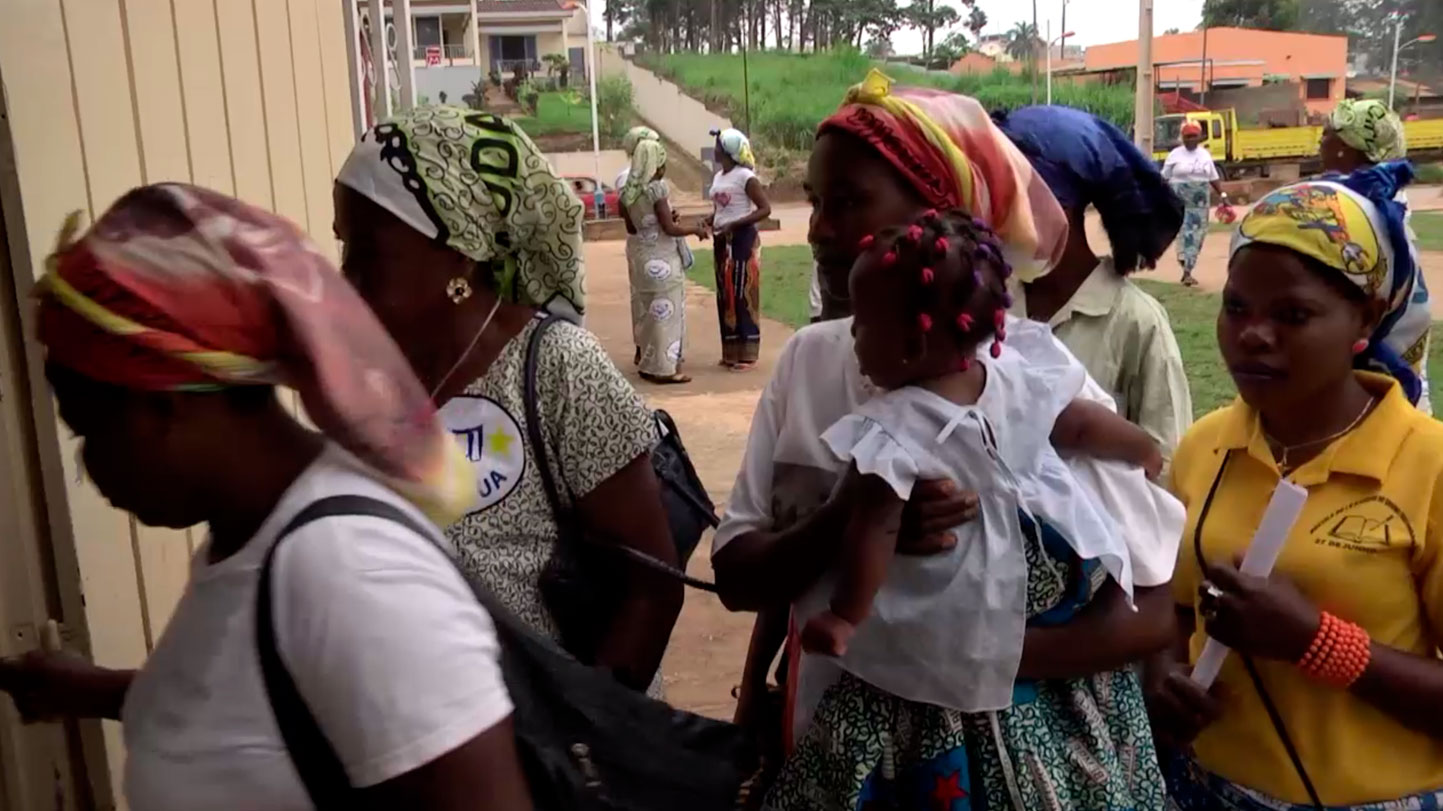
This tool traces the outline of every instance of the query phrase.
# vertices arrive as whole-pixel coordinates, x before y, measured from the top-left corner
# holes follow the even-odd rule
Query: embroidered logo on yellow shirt
[[[1368,553],[1379,552],[1401,545],[1412,545],[1415,540],[1414,528],[1400,508],[1385,496],[1373,495],[1355,501],[1334,511],[1315,524],[1310,530],[1310,535],[1316,544]]]

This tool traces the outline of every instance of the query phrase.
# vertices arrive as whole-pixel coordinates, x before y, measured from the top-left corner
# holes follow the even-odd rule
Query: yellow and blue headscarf
[[[1385,163],[1346,175],[1330,175],[1280,188],[1261,199],[1241,222],[1232,240],[1231,255],[1253,243],[1262,243],[1290,249],[1336,271],[1370,297],[1386,303],[1386,314],[1371,337],[1369,348],[1357,357],[1356,367],[1388,374],[1397,380],[1412,403],[1417,404],[1422,394],[1422,373],[1431,322],[1426,286],[1404,223],[1405,206],[1394,198],[1413,178],[1413,167],[1405,161]]]

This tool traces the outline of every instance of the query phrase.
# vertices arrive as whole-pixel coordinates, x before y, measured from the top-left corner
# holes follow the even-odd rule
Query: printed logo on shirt
[[[481,512],[498,504],[513,492],[521,481],[525,468],[525,450],[522,432],[516,420],[497,402],[487,397],[457,396],[439,409],[443,422],[453,435],[475,471],[477,494],[467,513]]]
[[[670,319],[676,310],[671,300],[659,298],[653,301],[650,307],[650,312],[653,319],[658,322],[664,322]]]
[[[1411,546],[1415,541],[1414,529],[1402,510],[1388,498],[1374,495],[1358,500],[1336,510],[1315,524],[1310,531],[1315,544],[1368,553],[1380,552],[1401,546]]]
[[[718,191],[713,194],[713,198],[716,204],[722,208],[725,208],[730,205],[732,198],[729,192]]]
[[[672,268],[670,263],[664,260],[651,260],[646,263],[644,267],[646,274],[654,280],[664,280],[670,276],[672,272]]]

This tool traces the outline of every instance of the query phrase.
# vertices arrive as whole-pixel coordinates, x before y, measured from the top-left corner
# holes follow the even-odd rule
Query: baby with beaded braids
[[[1106,502],[1073,475],[1053,447],[1137,466],[1154,473],[1161,467],[1160,451],[1146,434],[1100,404],[1076,399],[1085,377],[1040,326],[1007,319],[1009,269],[993,231],[965,214],[929,212],[911,226],[864,237],[850,280],[856,353],[862,372],[880,393],[828,429],[823,440],[848,466],[849,511],[838,570],[799,602],[803,646],[810,652],[835,656],[852,675],[899,697],[968,712],[995,710],[1011,705],[1026,623],[1071,602],[1080,607],[1109,575],[1131,596],[1130,557]],[[979,495],[980,518],[956,529],[958,544],[934,556],[893,559],[902,510],[916,481],[945,478]],[[1027,573],[1041,555],[1075,558],[1080,564],[1058,567],[1056,581],[1042,588]]]

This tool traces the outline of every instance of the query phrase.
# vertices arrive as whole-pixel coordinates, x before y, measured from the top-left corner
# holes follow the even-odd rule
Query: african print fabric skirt
[[[756,226],[745,226],[715,240],[715,258],[718,313],[723,351],[723,362],[730,365],[754,363],[758,359],[761,335],[760,326],[760,279],[761,271],[759,234]]]
[[[1174,755],[1166,759],[1165,770],[1169,794],[1167,806],[1168,811],[1311,811],[1315,808],[1311,803],[1297,804],[1286,802],[1243,787],[1208,771],[1187,756]],[[1394,811],[1399,808],[1414,811],[1437,811],[1443,808],[1443,789],[1407,797],[1383,800],[1355,805],[1339,806],[1331,805],[1325,806],[1326,811]]]
[[[1177,238],[1177,258],[1186,273],[1190,273],[1196,266],[1209,226],[1210,184],[1204,181],[1178,181],[1171,184],[1172,189],[1177,193],[1185,207],[1184,221]]]
[[[633,336],[638,355],[638,365],[642,373],[664,378],[678,374],[684,350],[685,330],[685,272],[682,266],[683,261],[676,239],[664,237],[655,240],[635,235],[628,237],[627,245]]]

